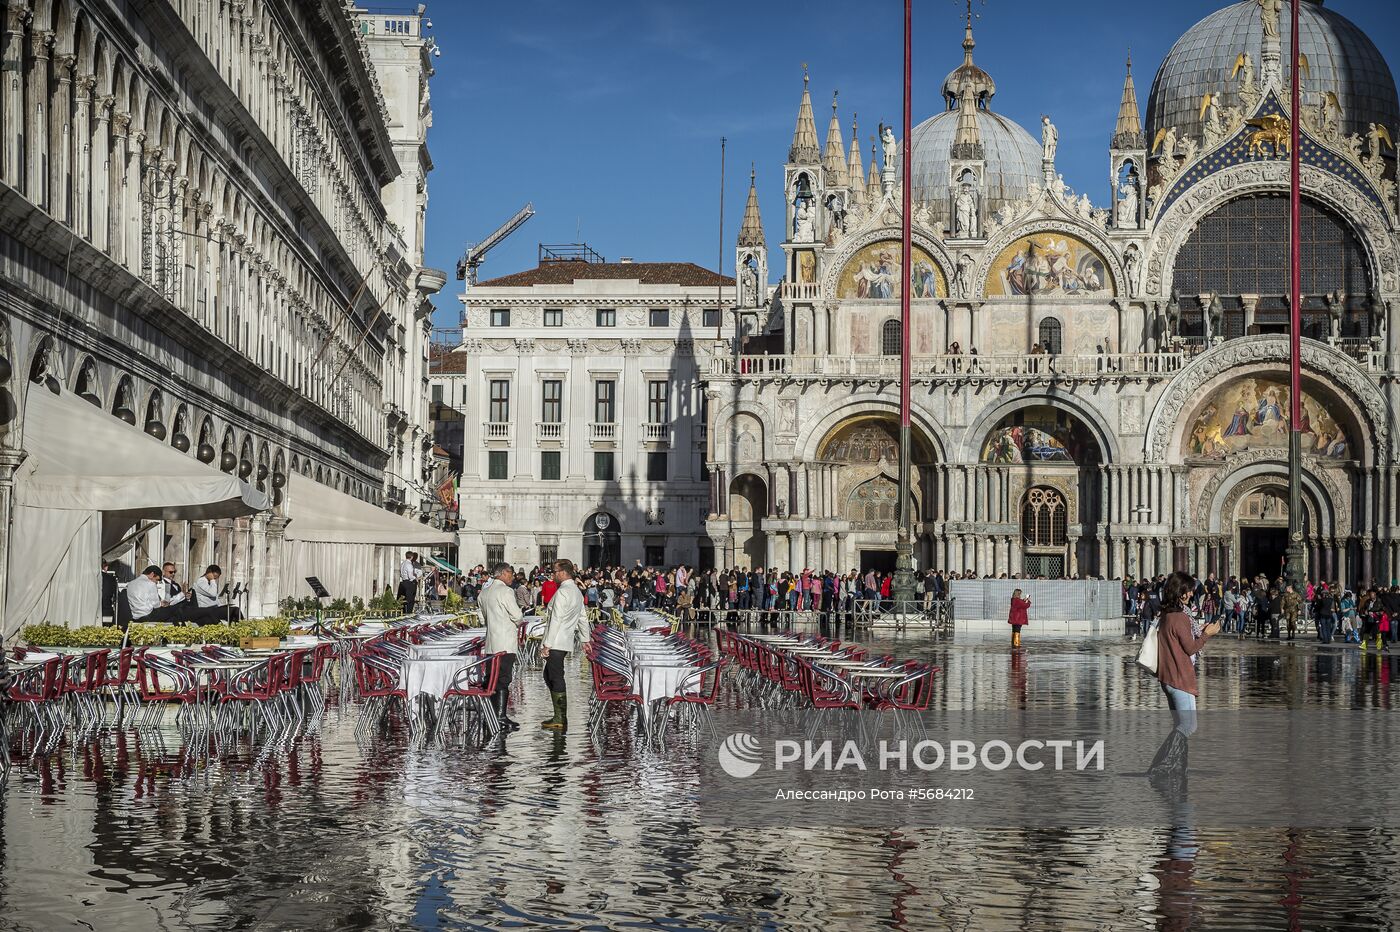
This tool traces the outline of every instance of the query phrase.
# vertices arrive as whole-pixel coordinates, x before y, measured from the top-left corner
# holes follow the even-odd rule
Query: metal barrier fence
[[[948,589],[959,605],[958,613],[961,618],[971,620],[1007,620],[1012,593],[1019,588],[1031,602],[1029,621],[1104,621],[1121,618],[1123,613],[1122,582],[1117,580],[980,580],[952,580]]]

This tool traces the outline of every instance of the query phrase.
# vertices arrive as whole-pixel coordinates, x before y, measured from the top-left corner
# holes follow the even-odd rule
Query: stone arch
[[[164,397],[158,389],[152,389],[148,395],[145,410],[145,416],[142,422],[143,430],[151,436],[162,441],[166,438],[168,432],[165,424]]]
[[[841,240],[834,255],[827,260],[821,281],[821,294],[827,302],[835,302],[840,277],[850,261],[863,249],[873,244],[889,241],[900,242],[903,232],[897,228],[878,227]],[[941,240],[926,235],[918,229],[913,229],[911,237],[912,245],[928,253],[938,267],[937,271],[946,293],[953,278],[955,263]]]
[[[211,464],[217,459],[217,451],[215,447],[215,426],[211,416],[206,415],[201,422],[196,449],[196,455],[199,460],[207,464]]]
[[[61,384],[61,369],[62,365],[61,354],[58,344],[52,336],[47,334],[41,334],[35,337],[27,374],[28,382],[36,384],[43,384],[51,390],[56,391]]]
[[[1097,443],[1102,464],[1122,462],[1123,457],[1118,445],[1117,433],[1098,410],[1083,403],[1075,394],[1060,391],[1056,386],[1041,390],[1014,395],[984,409],[965,430],[960,458],[964,462],[978,462],[989,434],[1006,416],[1024,408],[1046,406],[1062,410],[1077,420]]]
[[[1212,534],[1223,534],[1234,525],[1239,502],[1249,493],[1268,486],[1280,486],[1286,490],[1288,482],[1288,467],[1286,457],[1230,465],[1220,470],[1207,485],[1196,505],[1197,524]],[[1349,527],[1349,522],[1339,521],[1343,516],[1330,498],[1333,491],[1306,465],[1303,474],[1303,499],[1306,515],[1305,526],[1311,535],[1336,535],[1340,527]]]
[[[1238,376],[1288,365],[1290,356],[1287,337],[1254,336],[1232,339],[1200,355],[1176,375],[1158,399],[1148,419],[1144,455],[1148,463],[1166,463],[1169,456],[1181,449],[1181,436],[1190,426],[1182,424],[1186,406],[1203,397],[1206,390]],[[1390,447],[1388,405],[1380,390],[1349,356],[1325,344],[1303,338],[1301,363],[1306,378],[1315,386],[1321,386],[1349,409],[1362,435],[1351,439],[1363,450],[1362,463],[1368,467],[1385,461]]]
[[[104,407],[104,401],[100,370],[95,358],[89,354],[84,354],[75,367],[72,383],[74,393],[79,397],[100,409]]]
[[[1178,253],[1201,220],[1227,202],[1251,194],[1286,194],[1289,190],[1289,167],[1286,160],[1248,162],[1215,171],[1175,200],[1154,222],[1154,235],[1149,240],[1143,293],[1164,299],[1171,293],[1173,271]],[[1329,172],[1306,163],[1301,166],[1301,185],[1306,196],[1328,207],[1350,225],[1364,249],[1369,263],[1368,276],[1376,290],[1391,294],[1400,292],[1400,252],[1389,232],[1389,222],[1379,207],[1356,187]]]
[[[897,397],[891,398],[890,393],[871,390],[863,390],[846,397],[841,404],[816,418],[805,421],[796,445],[797,459],[811,461],[817,458],[824,442],[841,423],[863,416],[878,416],[899,419],[899,407]],[[911,409],[911,426],[917,433],[917,438],[927,443],[936,463],[949,461],[947,432],[928,410],[916,405]]]
[[[767,566],[767,533],[764,529],[764,522],[770,509],[769,497],[771,493],[765,480],[750,470],[731,479],[726,490],[726,512],[733,541],[733,549],[736,565],[754,567]]]
[[[188,453],[192,447],[189,429],[190,415],[188,405],[179,402],[176,407],[171,429],[171,446],[181,453]]]
[[[137,425],[136,398],[134,384],[130,376],[123,374],[119,379],[113,392],[111,413],[115,416],[133,426]]]
[[[219,459],[219,468],[226,473],[232,473],[236,468],[238,464],[236,433],[231,425],[225,428],[221,445]]]
[[[1093,300],[1109,301],[1126,293],[1126,277],[1119,252],[1101,231],[1067,218],[1046,218],[1015,224],[998,232],[985,246],[970,283],[974,287],[971,297],[979,298],[987,296],[987,282],[993,267],[1007,249],[1022,238],[1039,234],[1051,234],[1075,239],[1094,250],[1103,259],[1108,279],[1104,292],[1093,297]],[[1021,298],[1008,296],[1006,300],[1021,300]]]
[[[729,418],[727,430],[723,436],[728,449],[723,452],[724,461],[737,464],[762,462],[766,458],[765,433],[763,425],[758,416],[751,412],[741,411],[735,413]]]
[[[257,487],[265,492],[267,481],[271,474],[271,454],[269,445],[265,440],[259,447],[257,455],[255,477]]]
[[[240,448],[237,472],[240,479],[247,480],[252,476],[255,466],[255,456],[253,438],[251,434],[245,434]]]

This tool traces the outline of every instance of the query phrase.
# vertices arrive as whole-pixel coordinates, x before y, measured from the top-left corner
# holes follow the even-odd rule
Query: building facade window
[[[594,419],[596,423],[605,424],[614,424],[615,412],[615,395],[616,383],[612,380],[597,380],[595,384],[595,406]]]
[[[665,565],[665,549],[664,545],[649,544],[645,546],[645,565],[651,567],[660,567]]]
[[[547,450],[541,452],[541,466],[540,479],[545,480],[559,480],[561,476],[561,453],[557,450]]]
[[[1023,510],[1022,523],[1023,541],[1027,547],[1062,547],[1066,544],[1067,503],[1062,493],[1052,488],[1036,487],[1027,492]]]
[[[550,544],[552,545],[540,545],[539,550],[539,565],[543,567],[550,567],[558,560],[558,545]]]
[[[615,474],[614,455],[613,451],[594,451],[594,473],[593,477],[595,481],[615,481]]]
[[[562,381],[550,379],[542,381],[542,401],[541,422],[548,424],[557,424],[562,422]]]
[[[656,451],[647,453],[647,481],[656,482],[663,482],[667,480],[667,463],[668,455],[666,451]]]
[[[901,354],[902,343],[901,322],[896,319],[889,319],[882,325],[881,338],[881,351],[883,356],[897,356]]]
[[[543,312],[543,327],[563,327],[563,310],[559,308],[546,308]]]
[[[491,423],[505,423],[509,421],[510,390],[510,381],[501,379],[492,379],[489,384],[489,418]]]
[[[668,424],[670,420],[670,382],[662,380],[653,380],[648,383],[648,423],[655,424]]]
[[[488,480],[506,480],[508,476],[508,451],[500,450],[493,450],[488,452]]]
[[[598,327],[616,327],[616,311],[612,308],[598,308],[596,312],[596,323]]]
[[[504,562],[504,544],[486,544],[486,566],[490,567],[500,563]]]
[[[443,386],[440,384],[433,384],[431,387],[431,401],[436,404],[441,404],[443,401]]]
[[[508,327],[510,324],[510,309],[506,308],[493,308],[490,313],[490,325],[493,327]]]
[[[669,327],[670,310],[666,308],[655,308],[650,310],[649,319],[649,325],[652,327]]]
[[[1047,354],[1058,354],[1062,352],[1062,329],[1060,321],[1055,318],[1046,318],[1039,323],[1038,333],[1041,346]]]
[[[468,401],[468,384],[464,381],[461,385],[461,404],[465,407]]]
[[[702,326],[706,328],[718,328],[721,324],[721,313],[718,309],[710,308],[705,308],[702,312]]]

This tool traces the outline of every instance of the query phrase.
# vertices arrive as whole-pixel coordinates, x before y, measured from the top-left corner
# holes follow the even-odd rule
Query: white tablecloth
[[[484,628],[468,630],[439,640],[409,646],[409,659],[453,656],[465,645],[484,639],[486,633]]]
[[[476,661],[476,657],[439,657],[411,658],[404,661],[402,682],[411,706],[420,695],[426,695],[438,700],[451,687],[458,672]]]
[[[679,695],[689,676],[699,669],[690,658],[660,636],[639,632],[628,632],[628,641],[632,664],[631,682],[634,690],[642,699],[641,712],[644,718],[651,712],[652,704]]]

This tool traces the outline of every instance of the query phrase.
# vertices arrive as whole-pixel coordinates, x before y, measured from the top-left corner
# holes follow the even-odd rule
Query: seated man
[[[160,622],[178,622],[188,620],[190,606],[184,602],[172,605],[161,598],[161,586],[162,572],[160,567],[152,565],[145,568],[142,573],[127,585],[126,592],[132,621],[153,623]]]
[[[192,588],[196,607],[193,620],[203,624],[207,623],[236,622],[241,621],[241,613],[239,609],[228,605],[226,600],[220,596],[220,582],[222,571],[218,565],[211,564],[206,569],[205,573],[194,582]]]

